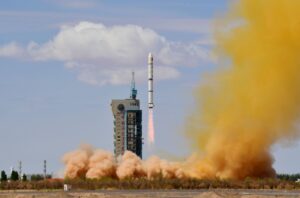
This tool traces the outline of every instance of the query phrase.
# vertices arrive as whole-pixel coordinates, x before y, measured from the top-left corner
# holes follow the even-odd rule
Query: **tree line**
[[[281,180],[290,181],[294,181],[294,182],[300,179],[300,173],[296,174],[277,174],[277,178]]]
[[[21,177],[18,172],[13,170],[11,173],[10,177],[9,178],[4,170],[1,171],[1,176],[0,180],[1,182],[5,182],[9,180],[14,181],[22,180],[23,181],[27,181],[27,177],[24,173]]]
[[[3,170],[2,169],[1,174],[0,180],[1,182],[12,181],[27,181],[28,179],[27,175],[25,174],[21,175],[20,176],[18,172],[13,170],[11,173],[12,174],[8,177],[5,171]],[[30,180],[33,181],[40,181],[45,179],[44,175],[40,174],[34,174],[30,175]],[[52,177],[52,175],[48,174],[47,176],[46,174],[46,179],[51,179]]]

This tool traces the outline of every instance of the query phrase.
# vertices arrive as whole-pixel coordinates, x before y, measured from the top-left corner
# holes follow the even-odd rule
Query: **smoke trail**
[[[154,126],[153,113],[153,109],[150,108],[148,111],[148,144],[150,145],[154,144],[155,138]]]
[[[271,177],[276,174],[272,167],[273,158],[270,152],[271,146],[279,141],[296,136],[299,130],[295,124],[299,120],[300,94],[300,55],[300,1],[288,0],[242,0],[233,5],[230,11],[218,24],[222,30],[216,34],[217,46],[216,51],[219,55],[221,62],[229,63],[214,73],[206,75],[206,83],[199,86],[196,94],[198,103],[197,110],[190,118],[188,122],[187,132],[194,144],[203,154],[202,160],[197,163],[197,177],[213,177],[242,179],[246,177]]]

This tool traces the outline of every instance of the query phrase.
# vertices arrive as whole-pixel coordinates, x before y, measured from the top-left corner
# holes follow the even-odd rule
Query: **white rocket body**
[[[149,52],[148,59],[148,108],[151,109],[154,107],[153,100],[153,55],[150,53]]]

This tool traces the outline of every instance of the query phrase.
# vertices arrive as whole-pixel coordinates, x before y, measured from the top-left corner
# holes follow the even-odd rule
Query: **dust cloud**
[[[295,138],[300,133],[296,126],[300,111],[300,55],[300,1],[288,0],[241,0],[233,4],[229,12],[216,23],[217,32],[215,37],[217,42],[216,52],[222,65],[215,71],[206,75],[196,92],[197,104],[197,109],[189,118],[186,132],[194,144],[194,148],[202,153],[202,159],[197,162],[197,170],[195,174],[199,177],[212,177],[242,179],[246,177],[272,177],[276,174],[272,166],[274,160],[270,152],[271,146],[283,140]]]

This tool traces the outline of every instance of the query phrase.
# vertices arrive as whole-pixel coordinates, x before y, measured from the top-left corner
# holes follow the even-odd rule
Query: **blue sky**
[[[143,116],[144,137],[146,137],[147,119],[147,91],[145,73],[147,52],[152,49],[157,57],[157,69],[160,73],[155,84],[155,114],[156,142],[155,153],[168,158],[180,158],[190,153],[188,140],[184,137],[183,130],[186,117],[193,108],[193,89],[200,80],[200,75],[215,66],[209,50],[213,47],[211,23],[213,18],[226,11],[229,0],[195,0],[183,1],[179,0],[149,1],[127,0],[125,1],[109,0],[30,0],[26,1],[12,0],[3,0],[0,5],[0,141],[0,169],[8,171],[11,166],[17,167],[18,160],[22,160],[24,173],[41,172],[44,158],[48,161],[48,171],[55,173],[62,169],[61,158],[64,153],[76,148],[82,143],[87,143],[99,148],[113,151],[113,123],[109,100],[129,97],[130,73],[134,69],[137,73],[137,84],[138,94],[144,111]],[[296,143],[292,146],[282,145],[274,147],[275,167],[278,172],[299,172],[300,161],[293,158],[300,152],[300,146]],[[108,39],[104,43],[112,47],[107,51],[95,45],[104,41],[96,40],[99,33]],[[82,44],[76,31],[83,28],[93,29],[85,32],[87,44]],[[127,36],[131,42],[124,43],[126,51],[113,41],[118,39],[122,43]],[[152,153],[144,146],[145,157]],[[173,57],[181,57],[172,61],[168,61]],[[98,56],[103,51],[103,58]]]

